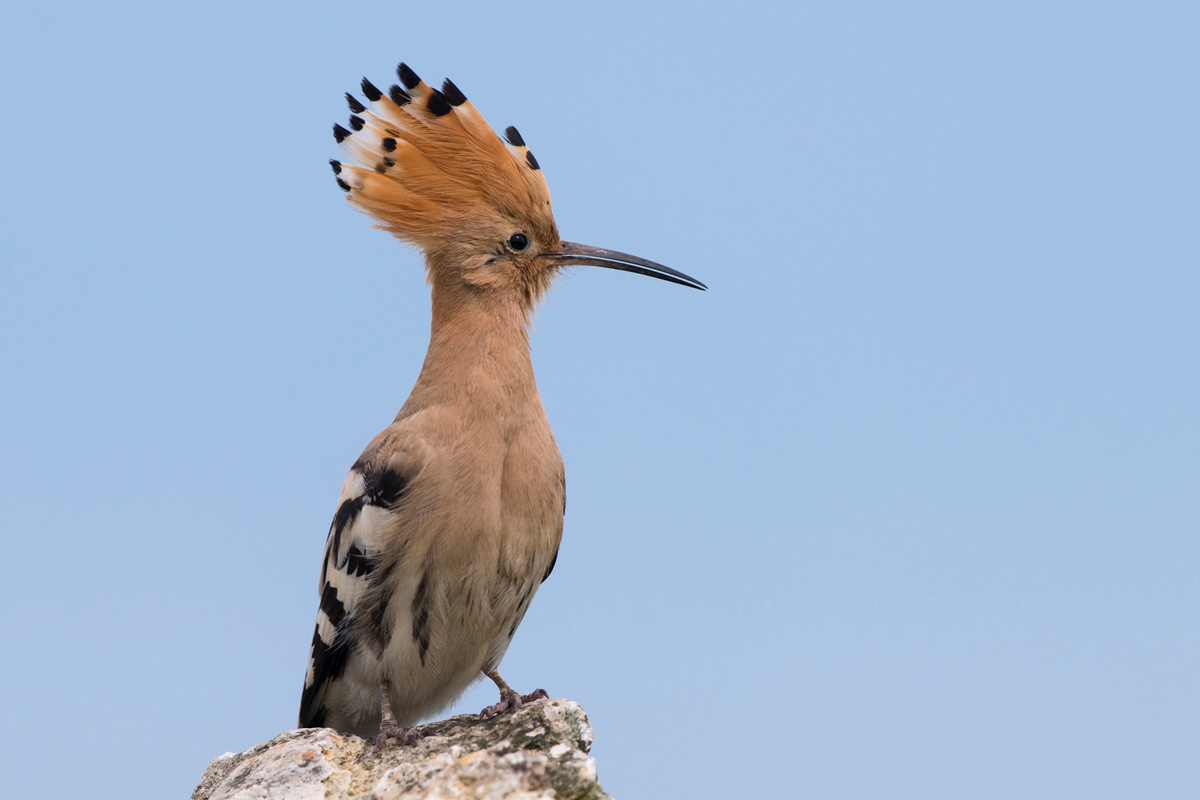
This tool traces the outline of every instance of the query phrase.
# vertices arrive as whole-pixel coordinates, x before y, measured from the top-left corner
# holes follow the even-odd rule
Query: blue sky
[[[545,170],[564,237],[654,258],[706,281],[707,294],[606,270],[577,269],[561,280],[536,317],[533,362],[568,473],[569,508],[562,551],[503,664],[511,684],[579,700],[592,716],[600,777],[614,797],[1195,797],[1200,785],[1200,112],[1200,15],[1193,4],[646,4],[364,4],[349,6],[38,3],[12,8],[0,33],[6,189],[0,196],[0,483],[10,540],[2,734],[11,796],[176,797],[188,795],[212,757],[266,740],[295,723],[324,537],[346,469],[403,402],[425,354],[429,306],[418,257],[347,207],[325,163],[337,154],[330,130],[362,76],[386,83],[400,59],[431,80],[451,76],[495,127],[517,124]],[[495,699],[481,683],[454,710],[475,711]]]

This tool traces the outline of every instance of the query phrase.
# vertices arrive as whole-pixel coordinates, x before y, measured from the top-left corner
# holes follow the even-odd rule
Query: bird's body
[[[565,494],[563,465],[533,380],[522,309],[499,314],[467,304],[435,302],[434,333],[420,379],[394,422],[373,440],[349,474],[339,499],[341,537],[336,519],[327,551],[321,586],[333,576],[356,598],[354,623],[348,628],[359,647],[348,655],[343,675],[322,700],[326,717],[307,721],[365,735],[379,731],[379,683],[393,675],[408,676],[402,685],[393,679],[392,707],[399,725],[409,725],[444,708],[485,672],[497,667],[535,591],[554,563],[562,531]],[[366,555],[363,560],[346,558],[353,548]]]
[[[349,471],[329,533],[320,578],[321,597],[300,709],[301,727],[325,726],[383,740],[410,736],[400,729],[441,710],[484,674],[498,683],[502,701],[483,713],[500,713],[546,693],[523,696],[507,687],[497,669],[536,591],[555,565],[566,505],[564,467],[536,388],[529,351],[528,330],[531,309],[562,264],[613,266],[703,287],[685,275],[631,256],[560,241],[539,167],[513,128],[506,147],[451,82],[439,93],[401,64],[401,81],[387,96],[363,80],[371,110],[350,96],[352,133],[335,125],[337,141],[363,168],[333,162],[339,183],[358,207],[378,218],[392,233],[423,248],[432,289],[431,340],[420,376],[394,422],[377,435]]]

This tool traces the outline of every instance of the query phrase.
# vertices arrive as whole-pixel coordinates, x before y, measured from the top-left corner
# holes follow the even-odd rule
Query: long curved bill
[[[562,266],[573,265],[595,266],[637,273],[705,291],[707,286],[694,278],[658,263],[617,251],[571,242],[564,241],[561,248],[557,253],[547,254],[555,263]]]

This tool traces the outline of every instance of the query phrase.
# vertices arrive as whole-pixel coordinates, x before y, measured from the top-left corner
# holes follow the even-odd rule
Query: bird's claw
[[[489,719],[506,711],[517,711],[525,704],[548,698],[548,693],[542,689],[538,689],[527,695],[521,695],[515,691],[501,692],[501,702],[483,709],[479,715],[481,719]]]
[[[405,730],[393,719],[386,719],[381,722],[380,729],[376,744],[378,748],[383,749],[392,740],[402,745],[415,746],[424,735],[414,730]]]

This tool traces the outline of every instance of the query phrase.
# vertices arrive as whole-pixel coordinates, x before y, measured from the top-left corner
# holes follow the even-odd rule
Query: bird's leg
[[[497,669],[485,670],[484,674],[494,682],[500,690],[501,702],[483,709],[480,713],[481,718],[490,718],[508,710],[516,711],[525,703],[529,703],[542,699],[548,699],[548,693],[540,688],[527,695],[521,695],[510,687],[499,674]]]
[[[389,694],[390,682],[385,679],[380,683],[381,711],[381,719],[380,730],[377,740],[377,746],[382,749],[389,740],[399,740],[402,744],[415,745],[420,737],[415,731],[406,731],[400,727],[393,714],[390,704],[390,698]]]

